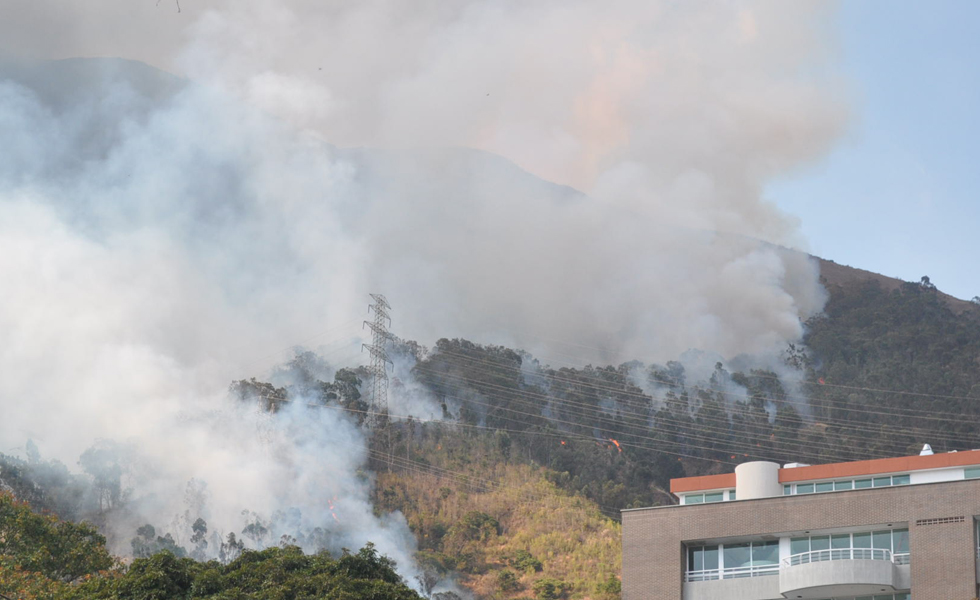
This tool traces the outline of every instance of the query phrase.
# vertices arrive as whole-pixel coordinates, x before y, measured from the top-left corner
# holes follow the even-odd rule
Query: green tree
[[[568,585],[563,581],[551,578],[537,580],[532,586],[535,596],[539,600],[557,600],[563,597],[568,590]]]
[[[35,514],[26,503],[16,501],[11,495],[0,493],[0,554],[23,570],[35,572],[56,581],[72,582],[82,577],[112,567],[114,560],[105,548],[105,538],[92,526],[86,523],[77,524],[58,520],[52,516]]]

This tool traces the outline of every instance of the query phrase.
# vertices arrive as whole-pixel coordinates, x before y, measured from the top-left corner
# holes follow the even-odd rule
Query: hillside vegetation
[[[430,351],[410,342],[393,342],[390,352],[413,362],[414,381],[441,407],[443,421],[396,420],[371,438],[370,468],[375,474],[374,500],[377,512],[402,511],[416,537],[424,592],[443,592],[449,579],[482,598],[611,599],[619,596],[619,510],[668,503],[670,478],[724,472],[747,460],[830,462],[910,454],[928,442],[938,451],[976,448],[980,425],[980,305],[951,305],[927,280],[883,288],[877,280],[858,279],[834,285],[824,314],[807,322],[805,345],[788,347],[780,364],[763,370],[740,358],[695,376],[684,362],[574,367],[545,365],[524,351],[443,338]],[[114,563],[96,529],[31,513],[8,494],[1,498],[0,592],[22,598],[304,598],[326,593],[333,597],[414,597],[372,548],[338,558],[323,554],[305,557],[292,547],[227,555],[224,563],[177,558],[186,551],[150,531],[133,533],[145,552],[127,568]],[[40,510],[52,510],[72,520],[92,519],[125,503],[110,445],[102,444],[82,456],[83,474],[73,474],[61,463],[42,461],[30,446],[26,460],[0,455],[0,487]],[[273,414],[295,398],[344,410],[362,424],[370,407],[361,393],[368,376],[364,368],[342,369],[323,382],[323,360],[304,352],[279,370],[280,386],[253,379],[233,383],[232,392],[244,402],[258,402]],[[11,545],[30,538],[10,531],[11,514],[41,541]]]
[[[259,552],[247,550],[226,565],[215,561],[199,562],[164,551],[134,561],[126,567],[115,562],[105,549],[105,540],[91,526],[61,521],[52,516],[37,515],[26,503],[17,501],[9,494],[0,493],[0,595],[23,600],[184,600],[199,599],[232,600],[312,600],[322,598],[396,600],[420,600],[420,596],[404,584],[393,569],[393,563],[369,545],[354,554],[346,553],[337,559],[324,552],[308,556],[295,546],[271,548]]]
[[[461,584],[481,597],[503,598],[535,596],[544,600],[566,596],[573,598],[618,598],[620,562],[620,526],[590,501],[562,490],[553,483],[554,474],[540,467],[512,462],[504,436],[431,435],[418,431],[411,458],[391,457],[392,469],[379,472],[375,493],[376,506],[383,511],[401,510],[419,541],[419,560],[428,586],[455,571]]]

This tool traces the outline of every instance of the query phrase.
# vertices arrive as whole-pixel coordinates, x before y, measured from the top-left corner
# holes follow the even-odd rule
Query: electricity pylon
[[[367,349],[371,356],[371,364],[369,370],[372,376],[372,388],[369,418],[369,425],[376,428],[386,425],[388,420],[388,404],[387,400],[388,384],[387,366],[393,364],[386,353],[386,344],[392,337],[387,328],[391,322],[388,312],[391,308],[384,296],[380,294],[369,294],[375,303],[369,305],[369,312],[374,311],[374,321],[364,321],[364,325],[371,329],[373,333],[371,345],[363,344],[362,349]]]

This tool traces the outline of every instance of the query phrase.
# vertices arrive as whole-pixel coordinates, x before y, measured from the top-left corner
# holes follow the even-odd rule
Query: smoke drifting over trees
[[[844,114],[828,59],[823,3],[682,4],[666,2],[416,3],[376,0],[355,3],[224,1],[204,11],[185,2],[181,15],[114,0],[73,7],[52,1],[14,0],[0,28],[0,60],[103,55],[137,58],[188,77],[187,81],[123,60],[5,63],[0,82],[0,332],[6,342],[0,352],[0,439],[9,447],[35,438],[43,454],[72,464],[98,439],[133,445],[122,481],[159,526],[186,512],[187,481],[207,482],[206,504],[188,512],[183,534],[202,516],[213,530],[241,531],[243,509],[329,527],[335,544],[361,547],[368,539],[405,566],[413,544],[403,521],[373,517],[368,499],[362,434],[349,419],[295,405],[275,417],[226,400],[228,383],[271,367],[278,351],[327,330],[329,339],[351,340],[368,291],[383,291],[395,305],[399,334],[425,342],[459,336],[547,351],[573,340],[585,360],[670,359],[692,347],[718,353],[771,355],[802,336],[801,320],[821,311],[825,297],[810,259],[769,244],[800,245],[794,222],[761,197],[764,182],[825,153],[843,126]],[[334,497],[345,518],[338,524],[325,512],[324,497]]]

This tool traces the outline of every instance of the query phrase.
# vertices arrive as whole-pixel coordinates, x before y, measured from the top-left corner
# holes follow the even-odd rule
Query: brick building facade
[[[980,513],[980,451],[829,465],[780,467],[773,463],[747,463],[736,468],[736,474],[673,480],[671,490],[680,497],[682,505],[630,510],[623,512],[623,600],[772,600],[786,598],[884,600],[972,600],[977,597],[978,567],[977,517]]]

